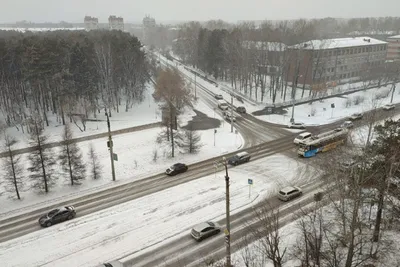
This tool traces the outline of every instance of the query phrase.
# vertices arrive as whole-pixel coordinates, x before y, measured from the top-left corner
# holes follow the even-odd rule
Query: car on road
[[[352,159],[348,159],[350,160],[345,160],[341,162],[340,162],[339,166],[339,170],[343,172],[345,172],[357,166],[357,161]]]
[[[251,157],[248,152],[241,152],[239,153],[238,153],[232,157],[228,159],[228,164],[237,166],[236,165],[244,163],[249,161]]]
[[[117,261],[113,261],[105,263],[104,263],[98,266],[99,267],[122,267],[124,266],[121,262]]]
[[[227,121],[232,122],[232,121],[235,122],[236,120],[236,118],[233,114],[233,116],[229,113],[225,113],[224,116]]]
[[[304,123],[298,122],[297,123],[295,122],[291,123],[288,125],[288,128],[293,129],[304,129],[306,128]]]
[[[361,113],[356,113],[352,114],[349,118],[349,120],[353,121],[355,120],[359,120],[363,118],[363,114]]]
[[[220,100],[224,99],[222,98],[224,97],[220,94],[216,94],[214,95],[215,99]]]
[[[166,169],[165,173],[170,176],[172,176],[177,175],[177,174],[186,172],[188,170],[188,166],[185,164],[181,163],[177,163]]]
[[[236,112],[240,113],[241,114],[246,114],[246,112],[247,112],[245,107],[243,106],[239,106],[236,108]]]
[[[309,132],[305,132],[300,134],[294,139],[293,143],[296,144],[298,144],[303,141],[309,138],[311,138],[312,134]]]
[[[196,241],[200,241],[206,238],[217,234],[220,233],[221,229],[221,226],[218,224],[214,222],[204,222],[194,226],[191,231],[191,235]]]
[[[348,120],[349,121],[344,121],[341,125],[340,127],[343,128],[350,129],[348,128],[353,128],[354,126],[353,122]]]
[[[72,206],[64,206],[66,207],[62,207],[55,209],[51,210],[50,212],[46,214],[41,216],[39,219],[39,224],[43,227],[48,227],[55,224],[60,223],[73,218],[76,216],[76,212],[74,207]]]
[[[222,100],[218,100],[218,108],[222,110],[228,110],[229,107],[228,103]]]
[[[288,201],[294,198],[298,197],[302,195],[302,191],[299,187],[295,187],[289,186],[280,190],[278,194],[278,198],[283,201]]]
[[[395,107],[395,105],[391,103],[389,104],[384,105],[382,109],[387,111],[390,110],[394,109]]]

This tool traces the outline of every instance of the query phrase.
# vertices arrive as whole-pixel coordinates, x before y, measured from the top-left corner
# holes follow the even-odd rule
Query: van
[[[309,132],[305,132],[301,134],[296,137],[293,142],[294,144],[298,144],[306,139],[310,138],[313,135]]]
[[[283,201],[288,201],[294,198],[298,197],[302,195],[302,191],[299,187],[295,187],[289,186],[280,190],[278,194],[278,198]]]
[[[220,100],[218,102],[218,108],[222,110],[227,110],[229,108],[228,103],[224,102],[226,101]]]

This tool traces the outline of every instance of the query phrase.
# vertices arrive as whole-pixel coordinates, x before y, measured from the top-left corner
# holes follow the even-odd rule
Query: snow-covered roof
[[[389,39],[400,39],[400,35],[394,35],[396,36],[391,36],[387,38]]]
[[[329,49],[349,47],[364,46],[383,44],[387,44],[387,42],[376,39],[370,37],[362,36],[364,37],[341,38],[331,39],[313,40],[294,45],[288,48],[299,48],[311,50],[316,50]]]
[[[254,48],[259,50],[274,51],[283,51],[285,50],[287,46],[283,43],[277,42],[271,42],[253,41],[245,41],[242,43],[243,47],[244,47],[248,49]]]

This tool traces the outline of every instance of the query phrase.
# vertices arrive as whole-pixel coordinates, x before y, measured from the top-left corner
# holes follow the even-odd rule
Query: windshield
[[[51,217],[55,215],[58,211],[58,209],[57,209],[50,211],[48,214],[49,217]]]

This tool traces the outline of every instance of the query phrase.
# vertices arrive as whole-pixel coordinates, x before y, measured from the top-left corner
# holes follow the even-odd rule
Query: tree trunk
[[[13,173],[13,177],[14,185],[16,191],[17,197],[20,201],[21,198],[20,197],[17,181],[15,170],[13,155],[10,146],[9,149],[9,153],[11,165]]]

